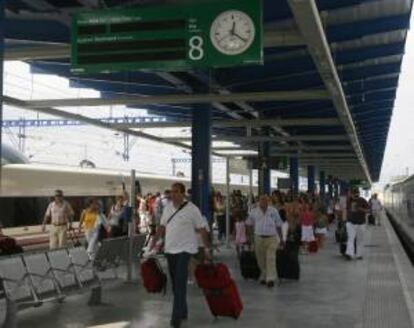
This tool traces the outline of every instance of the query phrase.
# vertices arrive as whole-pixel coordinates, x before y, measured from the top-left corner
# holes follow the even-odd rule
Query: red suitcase
[[[220,316],[227,316],[237,319],[242,311],[243,307],[237,287],[234,281],[231,277],[228,268],[223,264],[211,264],[207,265],[199,265],[196,269],[195,273],[198,285],[202,288],[211,312],[215,317]]]
[[[226,265],[222,263],[218,263],[216,264],[201,264],[196,267],[195,274],[198,286],[203,289],[215,289],[222,288],[228,285],[232,279],[229,271]]]
[[[310,241],[308,245],[308,249],[309,253],[316,253],[318,250],[318,245],[317,241]]]
[[[143,281],[143,284],[148,293],[155,293],[166,292],[167,277],[163,270],[162,270],[161,266],[159,262],[156,258],[151,258],[144,260],[141,264],[141,273]]]

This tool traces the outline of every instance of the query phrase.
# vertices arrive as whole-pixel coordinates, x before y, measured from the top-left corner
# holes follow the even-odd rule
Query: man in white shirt
[[[42,231],[45,232],[47,223],[51,224],[50,232],[50,236],[49,243],[50,249],[61,248],[66,246],[67,238],[67,234],[68,224],[70,228],[74,216],[74,212],[72,208],[68,202],[63,198],[63,194],[62,190],[56,190],[54,197],[55,200],[49,204],[45,214],[42,226]]]
[[[383,208],[381,203],[378,199],[378,196],[375,192],[375,195],[374,193],[369,201],[369,202],[371,213],[374,216],[375,220],[375,224],[380,226],[381,224],[381,215]]]
[[[164,209],[159,227],[149,250],[153,249],[157,241],[161,236],[165,235],[165,245],[164,249],[168,263],[169,271],[172,283],[174,296],[171,326],[175,328],[179,328],[182,320],[187,320],[187,308],[186,293],[188,274],[189,261],[192,255],[198,252],[198,243],[197,232],[201,235],[204,246],[206,258],[210,258],[210,253],[208,233],[204,226],[202,215],[197,207],[191,202],[185,202],[185,186],[181,183],[173,183],[171,190],[171,200]]]
[[[250,237],[254,231],[255,251],[259,267],[261,271],[260,283],[269,287],[273,287],[276,279],[276,253],[279,243],[283,242],[281,228],[283,223],[277,210],[273,207],[269,206],[269,197],[266,195],[261,195],[259,201],[259,206],[252,209],[245,224],[249,227]]]

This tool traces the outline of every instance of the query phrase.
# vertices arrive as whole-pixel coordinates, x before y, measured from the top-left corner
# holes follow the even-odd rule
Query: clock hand
[[[232,28],[230,32],[231,35],[235,35],[235,31],[236,25],[235,21],[233,21]]]
[[[245,42],[249,41],[248,40],[242,37],[238,34],[236,33],[234,33],[232,34],[241,40]]]
[[[225,36],[218,40],[219,43],[231,35],[232,34],[226,34]]]

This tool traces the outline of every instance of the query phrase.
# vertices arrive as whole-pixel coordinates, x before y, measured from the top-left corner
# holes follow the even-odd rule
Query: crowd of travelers
[[[179,327],[182,320],[187,319],[186,287],[189,280],[196,280],[196,266],[211,257],[213,244],[220,245],[225,240],[232,240],[239,258],[242,275],[246,278],[253,277],[269,288],[273,288],[278,278],[299,279],[299,254],[307,255],[323,248],[328,230],[337,225],[336,238],[340,245],[342,255],[349,260],[363,258],[364,234],[367,218],[380,226],[383,208],[375,193],[368,202],[360,196],[357,188],[339,197],[322,197],[313,193],[301,193],[296,195],[290,192],[273,191],[272,195],[246,196],[239,190],[233,191],[228,200],[219,192],[213,192],[211,196],[211,217],[203,217],[196,205],[191,202],[191,190],[186,191],[182,183],[174,183],[171,188],[161,193],[142,195],[136,194],[137,233],[148,233],[147,250],[151,253],[163,252],[167,260],[174,293],[173,313],[170,324],[174,327]],[[129,194],[123,193],[106,209],[97,197],[88,199],[85,209],[80,214],[78,231],[83,231],[89,256],[93,259],[100,241],[107,237],[118,237],[126,234],[129,211]],[[74,219],[74,212],[69,203],[63,198],[63,191],[56,189],[53,201],[49,205],[44,216],[43,229],[50,223],[50,248],[64,247],[67,243],[66,239]],[[255,274],[248,265],[242,263],[248,251],[257,268]],[[228,215],[230,222],[225,222]],[[217,234],[209,232],[217,230]]]
[[[356,190],[338,198],[322,198],[318,195],[307,193],[301,193],[295,196],[291,192],[286,193],[276,190],[267,199],[269,207],[276,209],[280,220],[280,239],[277,244],[283,245],[292,231],[296,231],[296,242],[302,245],[302,253],[308,253],[310,243],[316,240],[319,248],[323,247],[328,228],[333,222],[337,222],[339,227],[343,226],[348,240],[356,239],[363,240],[363,231],[367,214],[380,226],[382,206],[375,193],[368,203],[360,196]],[[212,215],[207,220],[212,228],[217,231],[217,239],[220,244],[226,239],[227,231],[226,219],[227,205],[230,219],[229,233],[235,244],[238,255],[243,245],[255,242],[254,237],[250,236],[251,232],[246,225],[254,225],[248,216],[260,205],[260,198],[253,195],[246,196],[239,190],[234,190],[231,194],[228,204],[225,197],[218,191],[212,191],[211,204]],[[106,237],[118,237],[127,234],[127,209],[129,205],[129,195],[125,192],[115,198],[113,204],[105,209],[99,199],[92,197],[87,200],[85,209],[81,212],[79,220],[79,230],[83,231],[88,247],[88,253],[94,254],[99,241]],[[48,222],[50,226],[50,249],[66,246],[68,233],[75,218],[74,212],[70,204],[64,199],[62,190],[56,190],[53,201],[49,204],[44,217],[42,228],[43,232]],[[138,233],[147,233],[153,236],[161,221],[162,213],[171,200],[171,190],[167,189],[163,192],[149,193],[145,195],[137,194],[136,199],[136,211],[139,221]],[[360,247],[350,242],[345,253],[350,257],[357,253],[357,259],[363,256],[357,251]],[[186,199],[191,199],[191,189],[185,195]]]

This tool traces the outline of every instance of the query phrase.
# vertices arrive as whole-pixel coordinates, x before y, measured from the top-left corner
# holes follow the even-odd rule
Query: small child
[[[235,229],[235,242],[237,255],[239,258],[240,254],[240,250],[242,249],[243,245],[247,243],[247,237],[245,219],[240,216],[238,216],[237,218],[236,216]]]

